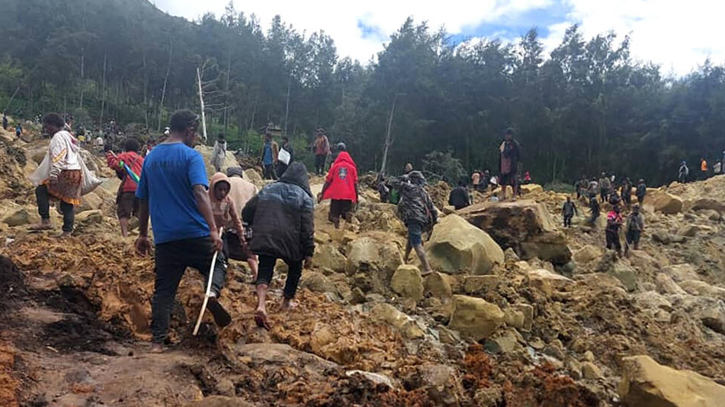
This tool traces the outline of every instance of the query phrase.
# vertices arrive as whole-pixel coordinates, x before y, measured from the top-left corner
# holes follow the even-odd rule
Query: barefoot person
[[[358,202],[358,175],[356,166],[352,158],[346,151],[346,147],[344,143],[339,143],[335,148],[339,152],[338,156],[332,165],[328,173],[319,198],[318,202],[327,199],[331,200],[330,208],[328,218],[334,225],[336,229],[340,229],[340,218],[344,219],[349,222],[354,205]]]
[[[266,296],[277,259],[282,259],[289,267],[284,289],[283,310],[289,310],[295,306],[293,299],[296,294],[303,266],[309,269],[314,251],[314,204],[305,166],[299,162],[293,162],[278,181],[267,186],[247,204],[243,212],[243,219],[253,227],[253,234],[250,244],[251,251],[259,256],[259,272],[256,284],[258,303],[254,318],[257,325],[266,329],[270,328],[266,306]]]
[[[411,250],[415,250],[419,258],[423,268],[423,274],[426,275],[432,272],[430,265],[423,247],[422,236],[423,232],[432,228],[437,222],[437,211],[429,195],[424,188],[426,181],[423,175],[418,171],[411,171],[402,181],[399,187],[400,189],[402,198],[398,206],[398,212],[401,219],[408,229],[408,239],[404,259],[407,263]]]
[[[517,183],[518,165],[520,158],[520,148],[519,144],[513,137],[513,130],[509,128],[505,133],[505,141],[499,146],[500,154],[499,176],[500,174],[499,184],[502,190],[501,200],[505,202],[507,186],[511,186],[512,192],[512,200],[515,200],[517,188]]]
[[[212,297],[209,301],[208,308],[217,324],[222,327],[231,323],[231,317],[217,300],[224,282],[226,273],[226,260],[222,252],[223,242],[216,227],[207,189],[208,185],[204,161],[200,153],[193,149],[199,119],[192,111],[184,110],[174,113],[170,121],[170,135],[164,142],[155,147],[153,152],[145,160],[136,194],[139,199],[139,236],[135,245],[140,256],[150,254],[151,244],[148,236],[149,214],[153,225],[155,249],[155,287],[152,302],[152,352],[161,352],[167,336],[172,308],[179,284],[187,267],[193,267],[206,276],[210,269],[214,252],[219,252],[215,265],[212,282]]]
[[[41,223],[32,227],[31,230],[47,230],[52,228],[50,220],[50,199],[60,200],[60,208],[63,215],[62,237],[68,237],[73,230],[74,222],[74,206],[81,203],[82,174],[77,140],[65,129],[65,123],[60,115],[55,113],[49,113],[43,119],[43,124],[46,132],[53,135],[49,147],[50,170],[48,179],[44,180],[42,184],[37,187],[35,191]]]
[[[137,187],[137,183],[128,172],[128,169],[137,176],[141,174],[144,158],[139,154],[140,150],[140,143],[134,139],[127,139],[124,143],[124,152],[118,155],[109,150],[106,154],[107,163],[110,168],[117,172],[122,180],[116,197],[117,210],[122,236],[128,237],[129,221],[132,215],[138,215],[138,201],[135,195]],[[122,161],[126,169],[120,166]]]
[[[244,229],[241,219],[241,213],[231,196],[231,184],[229,178],[224,173],[217,173],[212,176],[209,191],[209,196],[217,227],[224,227],[224,232],[222,236],[224,244],[224,254],[227,259],[232,259],[247,262],[252,270],[254,279],[256,282],[257,270],[257,261],[256,256],[252,254],[244,237]]]

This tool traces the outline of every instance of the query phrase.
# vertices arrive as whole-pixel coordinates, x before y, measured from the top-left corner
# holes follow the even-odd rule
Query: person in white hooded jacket
[[[62,238],[70,235],[73,229],[74,221],[74,206],[80,204],[83,177],[80,161],[78,142],[71,133],[64,129],[65,123],[61,116],[55,113],[45,115],[42,122],[46,132],[53,135],[49,145],[49,151],[50,169],[48,178],[41,183],[35,191],[41,223],[30,229],[37,230],[45,230],[52,229],[50,221],[50,199],[60,200],[60,208],[63,215]]]

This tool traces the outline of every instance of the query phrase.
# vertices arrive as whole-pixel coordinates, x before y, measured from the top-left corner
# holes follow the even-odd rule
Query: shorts
[[[245,261],[256,258],[249,248],[248,242],[246,240],[242,245],[239,235],[234,231],[226,231],[223,236],[224,252],[226,258],[241,261]]]
[[[354,203],[350,200],[331,200],[330,209],[330,219],[337,219],[341,218],[348,219],[348,216],[351,211]]]
[[[408,229],[408,240],[412,246],[417,246],[422,245],[422,240],[423,226],[421,223],[414,221],[409,221],[406,225]]]
[[[117,198],[116,202],[117,204],[117,215],[119,219],[125,218],[127,219],[133,216],[137,216],[139,204],[134,192],[122,192]]]
[[[499,185],[504,186],[512,186],[512,187],[517,185],[517,175],[515,172],[513,173],[502,175],[500,175],[499,180]]]

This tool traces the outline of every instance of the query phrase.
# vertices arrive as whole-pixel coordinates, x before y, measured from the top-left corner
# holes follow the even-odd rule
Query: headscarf
[[[287,169],[278,182],[295,185],[303,189],[308,196],[312,197],[313,195],[310,189],[308,175],[306,167],[302,163],[298,162],[293,162]]]

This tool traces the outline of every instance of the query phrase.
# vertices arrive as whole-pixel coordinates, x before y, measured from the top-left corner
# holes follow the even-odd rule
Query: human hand
[[[223,242],[218,231],[214,230],[212,230],[210,236],[215,251],[222,251],[223,249]]]
[[[311,269],[312,267],[312,257],[306,257],[304,261],[304,268],[307,269]]]
[[[137,254],[142,257],[145,257],[146,255],[151,253],[151,242],[147,236],[139,236],[135,242],[135,249]]]

